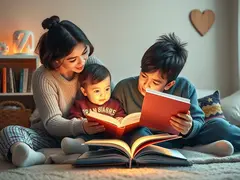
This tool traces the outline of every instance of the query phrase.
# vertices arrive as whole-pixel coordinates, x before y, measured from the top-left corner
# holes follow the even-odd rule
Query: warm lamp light
[[[16,54],[33,54],[34,52],[34,37],[33,32],[26,30],[18,30],[13,33],[13,53]]]

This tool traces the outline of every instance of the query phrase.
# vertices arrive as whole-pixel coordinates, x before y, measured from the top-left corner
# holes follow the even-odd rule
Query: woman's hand
[[[105,131],[105,129],[103,125],[98,125],[100,124],[96,122],[92,122],[84,121],[83,126],[84,129],[86,133],[90,135],[98,133]]]
[[[192,126],[192,120],[193,122],[191,115],[190,116],[190,111],[188,111],[188,114],[182,114],[180,113],[176,116],[171,117],[170,123],[173,127],[175,129],[182,134],[185,135],[188,133]]]

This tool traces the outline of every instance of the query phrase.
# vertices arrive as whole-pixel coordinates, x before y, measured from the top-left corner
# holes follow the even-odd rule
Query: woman
[[[55,148],[60,147],[60,142],[62,138],[68,136],[75,137],[81,134],[89,133],[93,134],[104,131],[105,128],[95,123],[89,123],[84,120],[80,120],[75,118],[71,119],[66,119],[69,110],[77,94],[78,86],[78,78],[77,74],[82,71],[86,62],[91,63],[95,63],[98,61],[93,58],[87,58],[92,54],[94,50],[93,46],[84,33],[78,26],[67,20],[61,21],[57,15],[46,19],[42,23],[42,28],[49,30],[40,37],[36,50],[39,54],[42,65],[34,73],[32,81],[33,91],[33,95],[36,105],[36,109],[30,119],[31,121],[31,127],[27,128],[19,126],[10,126],[6,127],[1,131],[0,138],[0,151],[3,156],[17,166],[24,167],[44,163],[46,157],[40,152],[35,152],[42,148]]]

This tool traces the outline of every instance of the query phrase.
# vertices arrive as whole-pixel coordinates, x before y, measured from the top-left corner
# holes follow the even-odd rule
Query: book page
[[[130,124],[138,123],[140,120],[141,112],[135,112],[137,113],[132,113],[128,115],[124,118],[122,120],[120,124],[120,127],[122,127],[126,126]]]
[[[183,159],[187,160],[188,159],[184,156],[178,151],[174,149],[170,149],[161,147],[159,146],[153,145],[149,145],[149,146],[145,148],[140,152],[136,156],[136,158],[140,156],[143,156],[147,154],[162,154],[166,156],[182,159]]]
[[[79,167],[90,167],[97,166],[101,167],[106,165],[107,166],[124,165],[128,165],[129,163],[129,158],[126,156],[127,155],[118,149],[114,148],[110,148],[108,149],[101,149],[94,151],[88,151],[79,156],[75,162],[73,164],[74,166]]]
[[[86,115],[88,119],[91,118],[97,120],[95,121],[99,120],[104,122],[108,122],[109,123],[114,124],[119,127],[120,126],[120,122],[116,119],[110,116],[102,114],[92,111],[91,111],[87,114]]]
[[[163,142],[172,140],[181,138],[181,136],[177,136],[175,137],[170,138],[168,139],[160,139],[149,141],[146,142],[141,144],[141,145],[137,147],[133,155],[134,158],[139,152],[140,151],[151,145],[161,143]]]
[[[130,147],[129,148],[128,144],[121,140],[115,139],[95,139],[85,142],[85,144],[90,145],[104,146],[109,147],[113,147],[118,149],[125,153],[129,158],[131,158]]]
[[[141,137],[134,142],[131,148],[131,156],[133,157],[136,151],[140,148],[142,147],[140,146],[148,143],[146,142],[150,142],[150,144],[153,144],[159,141],[164,142],[162,141],[167,141],[167,140],[180,138],[182,137],[177,135],[161,134],[155,134],[157,135],[153,135],[145,136]]]
[[[190,103],[190,99],[185,98],[178,96],[170,94],[165,93],[158,91],[147,88],[146,91],[153,94],[161,96],[172,99],[180,101],[187,103]]]

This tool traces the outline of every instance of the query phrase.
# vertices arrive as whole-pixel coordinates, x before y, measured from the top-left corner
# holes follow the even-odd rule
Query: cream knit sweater
[[[70,81],[61,76],[59,72],[53,70],[49,70],[44,67],[45,66],[41,66],[34,72],[32,80],[33,95],[36,106],[36,109],[32,115],[30,119],[31,123],[31,128],[39,128],[45,130],[50,134],[54,136],[62,137],[69,136],[77,136],[80,134],[85,134],[83,127],[83,121],[76,118],[70,119],[72,120],[66,118],[68,115],[69,110],[73,103],[77,95],[79,88],[78,78],[78,74]],[[94,63],[98,63],[103,64],[95,57],[89,57],[86,64]]]

